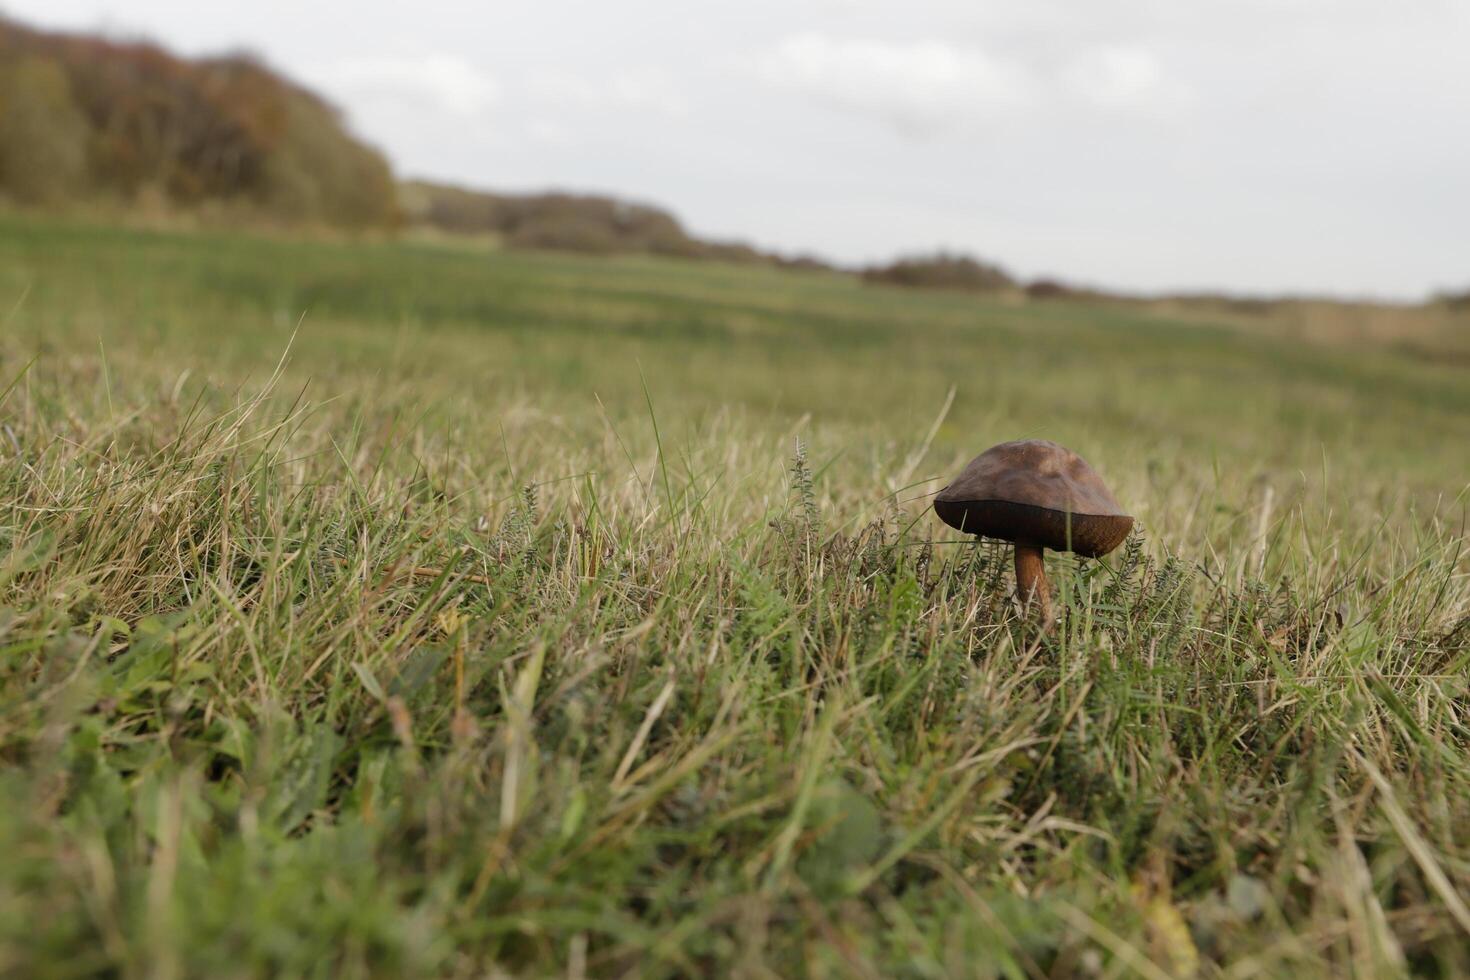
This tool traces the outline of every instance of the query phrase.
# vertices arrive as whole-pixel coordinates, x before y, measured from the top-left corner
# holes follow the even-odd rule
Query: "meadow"
[[[7,215],[0,223],[0,976],[1306,976],[1470,975],[1470,565],[1464,551],[1470,433],[1469,319],[1443,334],[1308,335],[1123,305],[1029,302],[865,286],[843,275],[641,258],[580,258],[411,241],[310,241],[217,232],[147,231]],[[1062,618],[1039,640],[1012,605],[1008,547],[958,539],[928,511],[928,496],[985,447],[1024,437],[1051,438],[1082,453],[1139,521],[1133,539],[1101,562],[1048,556]]]

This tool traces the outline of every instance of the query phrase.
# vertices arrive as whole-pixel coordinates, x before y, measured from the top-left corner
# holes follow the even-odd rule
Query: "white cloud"
[[[877,116],[908,134],[926,134],[977,119],[997,118],[1027,105],[1034,97],[1035,82],[1021,66],[972,47],[961,47],[940,41],[894,42],[857,38],[834,38],[817,32],[789,36],[750,63],[769,82],[807,93],[844,108]]]
[[[789,36],[748,63],[768,82],[810,94],[839,107],[879,117],[909,135],[925,135],[977,121],[993,121],[1025,109],[1055,109],[1070,100],[1095,110],[1157,116],[1171,113],[1190,104],[1191,90],[1168,74],[1159,58],[1148,48],[1128,44],[1088,48],[1059,67],[1043,70],[1019,60],[995,57],[980,49],[933,40],[905,42],[834,38],[817,33]]]
[[[666,116],[684,115],[688,110],[688,100],[675,81],[667,72],[650,67],[620,69],[603,78],[594,80],[583,75],[565,71],[541,72],[531,79],[530,90],[544,100],[559,105],[591,109],[623,109],[650,110]]]
[[[534,142],[552,147],[565,148],[577,145],[579,141],[577,137],[570,129],[553,121],[544,119],[532,121],[527,128],[528,137]]]
[[[453,55],[435,53],[417,57],[350,58],[326,64],[308,72],[309,78],[351,104],[369,100],[385,100],[410,102],[462,116],[476,116],[500,100],[501,87],[493,77],[467,61]]]
[[[1071,93],[1097,108],[1150,114],[1175,111],[1190,103],[1191,93],[1187,86],[1169,77],[1159,59],[1148,49],[1136,46],[1105,46],[1087,51],[1063,71],[1061,81]]]

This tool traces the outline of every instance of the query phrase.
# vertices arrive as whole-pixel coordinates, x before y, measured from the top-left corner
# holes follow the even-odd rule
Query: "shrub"
[[[863,270],[862,279],[869,282],[909,287],[950,289],[981,292],[992,292],[1015,287],[1015,280],[1000,267],[965,255],[940,251],[930,254],[902,258],[886,266],[873,267]]]
[[[1460,291],[1445,291],[1436,295],[1435,301],[1449,311],[1459,313],[1470,312],[1470,288]]]

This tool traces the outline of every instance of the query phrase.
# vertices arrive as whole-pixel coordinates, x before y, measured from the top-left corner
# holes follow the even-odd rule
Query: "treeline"
[[[17,204],[49,206],[105,200],[193,207],[209,203],[237,204],[288,220],[354,228],[390,226],[397,218],[395,181],[384,157],[348,133],[338,112],[323,100],[243,54],[194,60],[179,58],[153,44],[38,31],[0,19],[0,190]]]
[[[691,235],[672,213],[657,207],[606,196],[557,193],[510,195],[421,181],[403,183],[400,198],[405,222],[452,233],[493,236],[504,245],[515,248],[558,250],[594,254],[635,253],[745,263],[758,263],[807,268],[831,268],[812,256],[790,257],[762,251],[744,243],[707,241]]]

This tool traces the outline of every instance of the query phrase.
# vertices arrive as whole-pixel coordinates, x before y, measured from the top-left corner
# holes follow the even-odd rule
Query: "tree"
[[[26,56],[0,66],[0,191],[20,203],[53,205],[64,202],[86,184],[89,122],[74,101],[66,72],[56,61],[36,56]]]

